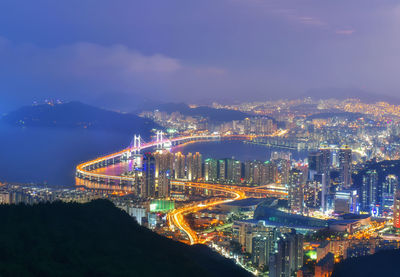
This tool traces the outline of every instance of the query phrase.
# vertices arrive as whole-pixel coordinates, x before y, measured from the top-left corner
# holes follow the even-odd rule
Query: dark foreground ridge
[[[393,277],[396,276],[400,276],[400,272],[399,268],[400,262],[400,250],[389,250],[385,251],[382,251],[375,254],[356,258],[347,259],[336,265],[335,266],[334,271],[332,277],[374,277],[379,276],[384,277],[389,276]]]
[[[106,200],[97,200],[86,204],[66,203],[59,202],[38,204],[33,206],[19,205],[0,205],[0,217],[2,221],[0,232],[0,276],[191,276],[251,276],[237,266],[231,261],[220,256],[204,246],[196,246],[192,247],[164,238],[137,224],[129,215],[115,207],[112,203]]]

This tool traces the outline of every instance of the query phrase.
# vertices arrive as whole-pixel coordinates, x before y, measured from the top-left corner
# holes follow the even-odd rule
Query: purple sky
[[[17,106],[48,98],[59,98],[67,100],[79,100],[99,105],[127,109],[135,106],[136,99],[155,99],[163,101],[184,101],[188,102],[261,100],[304,95],[308,90],[329,88],[356,89],[378,94],[396,96],[400,94],[400,2],[391,0],[198,0],[148,0],[144,1],[126,0],[71,0],[65,1],[43,0],[1,0],[0,5],[0,113]]]

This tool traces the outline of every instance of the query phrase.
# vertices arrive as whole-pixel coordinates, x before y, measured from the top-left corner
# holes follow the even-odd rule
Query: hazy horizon
[[[17,107],[46,99],[76,100],[101,106],[126,110],[144,101],[209,103],[213,101],[232,103],[242,101],[254,101],[305,96],[310,91],[319,91],[322,95],[333,88],[344,91],[354,91],[360,95],[377,95],[397,97],[400,87],[400,81],[396,74],[400,66],[399,45],[400,3],[392,0],[377,1],[367,0],[324,2],[314,0],[300,1],[252,0],[228,0],[192,2],[175,0],[166,2],[157,0],[142,2],[123,1],[111,2],[105,0],[56,2],[44,0],[20,3],[16,1],[7,0],[0,2],[0,111],[5,112]]]

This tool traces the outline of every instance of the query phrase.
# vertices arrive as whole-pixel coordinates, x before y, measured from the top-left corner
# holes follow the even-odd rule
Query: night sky
[[[400,80],[398,76],[400,67],[400,2],[389,0],[338,0],[332,1],[310,0],[148,0],[144,1],[126,0],[71,0],[65,1],[43,0],[1,0],[0,5],[0,113],[6,112],[19,106],[46,99],[78,100],[106,107],[129,110],[145,99],[149,100],[204,103],[216,100],[230,102],[249,100],[264,100],[305,95],[310,90],[331,88],[352,89],[376,94],[393,96],[400,95]]]

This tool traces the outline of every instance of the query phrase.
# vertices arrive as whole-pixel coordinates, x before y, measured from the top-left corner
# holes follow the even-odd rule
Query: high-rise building
[[[253,184],[257,184],[258,185],[262,184],[262,162],[258,161],[254,161],[253,164]]]
[[[244,133],[246,134],[250,134],[251,132],[251,122],[250,118],[245,118],[244,121]]]
[[[186,157],[186,178],[189,180],[193,180],[193,173],[194,161],[192,153],[189,152]]]
[[[218,160],[218,179],[224,181],[226,180],[227,174],[227,161],[224,159],[220,159],[222,160]]]
[[[379,196],[379,188],[378,180],[379,180],[377,171],[375,170],[369,170],[362,176],[361,199],[361,210],[367,212],[371,212],[376,207],[380,205]]]
[[[398,186],[398,177],[395,175],[389,174],[391,175],[387,175],[383,183],[382,190],[382,206],[385,207],[390,207],[393,205],[394,201],[394,195]]]
[[[261,184],[263,185],[267,184],[274,183],[277,181],[278,173],[277,165],[273,162],[267,161],[263,163],[261,167],[262,168],[261,173]]]
[[[357,210],[358,204],[358,197],[357,190],[341,190],[343,191],[339,191],[335,192],[334,201],[334,203],[335,213],[339,214],[348,213],[356,213],[359,211]]]
[[[291,167],[291,162],[290,160],[282,159],[274,160],[274,161],[277,165],[278,171],[278,181],[279,179],[282,184],[288,184],[289,180],[289,176]]]
[[[301,234],[297,234],[294,230],[291,233],[283,234],[278,239],[277,245],[277,249],[274,254],[270,255],[269,263],[270,277],[289,277],[303,266],[303,237]]]
[[[206,159],[204,163],[204,177],[206,181],[213,181],[217,180],[218,176],[217,174],[218,172],[217,167],[218,169],[217,163],[218,165],[217,160],[209,158],[210,159]]]
[[[253,166],[253,162],[251,161],[245,161],[244,166],[244,179],[247,184],[252,184],[253,182],[253,170],[254,172]]]
[[[400,229],[400,186],[398,183],[394,190],[393,211],[393,226],[398,229]]]
[[[161,171],[157,179],[157,196],[160,197],[169,197],[170,195],[170,180],[171,176],[170,175],[170,171]]]
[[[320,150],[319,148],[320,158],[320,172],[318,173],[324,173],[329,179],[329,174],[332,162],[331,161],[331,153],[330,149],[326,148],[321,148]]]
[[[237,160],[233,159],[226,159],[226,180],[230,182],[236,183],[240,183],[241,181],[241,170],[242,172],[241,166],[241,162]]]
[[[152,153],[145,153],[143,157],[143,180],[141,185],[140,194],[143,197],[155,197],[156,191],[155,186],[156,188],[155,177],[155,159]]]
[[[258,117],[256,118],[255,119],[255,133],[257,134],[261,134],[265,135],[266,134],[270,134],[276,131],[276,126],[273,121],[272,119],[265,117]]]
[[[202,155],[198,152],[196,152],[193,157],[193,163],[192,176],[192,180],[197,180],[202,178]]]
[[[155,162],[155,176],[157,179],[160,173],[160,172],[164,172],[169,171],[171,175],[173,171],[174,159],[174,154],[168,151],[164,151],[162,152],[157,152],[154,154]]]
[[[304,186],[303,179],[304,181],[303,173],[301,170],[297,169],[292,169],[290,172],[289,176],[288,191],[289,207],[291,211],[291,212],[298,213],[302,214],[304,210]]]
[[[393,212],[393,226],[398,229],[400,229],[400,190],[398,192],[397,190],[394,197]]]
[[[268,265],[271,253],[275,252],[275,245],[277,238],[278,233],[276,228],[264,228],[264,230],[255,233],[252,239],[252,262],[260,268],[262,268]]]
[[[347,146],[343,146],[339,151],[339,166],[340,178],[341,186],[344,188],[349,188],[352,183],[351,172],[352,174],[352,150]]]
[[[184,179],[185,177],[185,155],[184,155],[180,152],[179,152],[175,154],[174,167],[174,173],[175,179]]]
[[[308,161],[309,171],[311,172],[320,173],[322,170],[322,154],[319,152],[310,152],[308,156]]]

